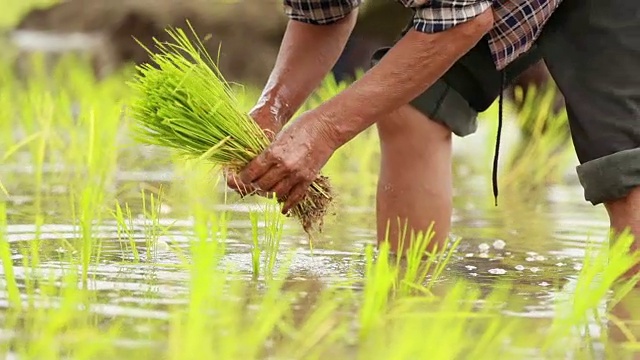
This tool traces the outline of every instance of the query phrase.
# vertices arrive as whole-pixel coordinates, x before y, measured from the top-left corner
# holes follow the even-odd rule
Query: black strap
[[[499,99],[498,126],[496,140],[494,156],[493,161],[493,166],[492,181],[494,200],[495,206],[499,205],[497,201],[498,195],[498,162],[500,146],[502,128],[503,120],[503,112],[504,92],[507,80],[506,77],[506,71],[502,71],[501,84]]]

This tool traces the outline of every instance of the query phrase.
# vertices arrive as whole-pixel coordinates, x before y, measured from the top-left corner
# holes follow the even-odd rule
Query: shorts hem
[[[578,166],[577,171],[580,182],[583,187],[585,199],[595,205],[623,198],[633,189],[640,186],[640,148],[622,151],[587,162]]]
[[[434,84],[408,103],[421,113],[433,121],[449,128],[453,134],[462,138],[475,133],[478,127],[477,120],[478,112],[472,108],[467,100],[445,80],[440,77]],[[385,47],[376,51],[371,58],[371,66],[375,66],[390,48]]]

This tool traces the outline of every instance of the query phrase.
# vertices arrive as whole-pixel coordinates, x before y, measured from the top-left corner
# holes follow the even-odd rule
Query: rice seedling
[[[0,135],[2,181],[10,197],[0,202],[0,357],[35,359],[156,358],[241,359],[319,359],[332,358],[380,359],[602,358],[602,347],[617,329],[618,344],[629,352],[638,348],[638,331],[634,331],[633,316],[619,309],[637,304],[632,281],[618,283],[613,280],[638,259],[634,254],[623,255],[624,246],[595,247],[585,259],[572,259],[584,265],[580,270],[553,273],[553,262],[545,269],[547,282],[566,285],[543,287],[526,283],[541,273],[525,272],[521,277],[459,274],[455,269],[468,264],[459,240],[425,255],[431,232],[403,234],[410,241],[405,258],[394,257],[385,245],[377,250],[372,245],[374,233],[366,224],[374,222],[370,205],[375,187],[377,138],[371,130],[334,155],[323,172],[334,179],[346,205],[327,242],[297,257],[296,232],[285,228],[275,199],[261,199],[256,208],[225,204],[227,197],[209,163],[217,162],[194,155],[189,162],[166,154],[167,145],[146,154],[127,136],[137,122],[121,115],[122,105],[134,98],[123,82],[130,74],[114,77],[98,84],[86,68],[68,58],[53,73],[37,72],[26,84],[10,81],[1,91],[0,127],[14,132]],[[548,207],[528,212],[514,205],[496,218],[461,183],[455,196],[467,202],[456,215],[456,224],[471,236],[491,241],[506,234],[513,253],[533,249],[546,253],[558,226]],[[258,91],[234,88],[235,109],[243,114]],[[328,80],[306,106],[313,107],[319,98],[328,98],[345,85]],[[501,252],[504,259],[485,257],[486,264],[503,263],[513,267],[521,260]],[[8,162],[31,166],[23,173],[3,170]],[[249,221],[233,222],[233,216],[249,212]],[[33,202],[18,203],[19,195],[33,196]],[[611,358],[622,358],[618,349],[611,349]],[[213,72],[203,72],[210,87]],[[519,204],[531,200],[524,195],[516,199]],[[571,214],[586,222],[588,214]],[[67,226],[72,230],[52,230],[57,225]],[[613,316],[602,305],[618,309]],[[581,247],[574,233],[572,246]],[[477,246],[472,237],[465,246]],[[350,206],[363,212],[354,216]],[[203,155],[212,145],[199,148]]]
[[[140,255],[135,241],[133,235],[133,219],[130,207],[126,203],[123,211],[121,204],[116,202],[114,211],[111,215],[116,219],[117,225],[118,239],[126,238],[126,242],[121,240],[121,244],[124,243],[128,245],[128,247],[123,248],[122,251],[131,252],[132,255],[135,262],[140,262]]]
[[[489,306],[479,311],[474,311],[474,304],[484,298],[478,289],[463,282],[459,282],[448,289],[442,298],[417,297],[407,298],[397,301],[389,306],[388,314],[373,334],[360,344],[362,351],[361,359],[370,356],[379,359],[389,358],[400,359],[424,358],[437,359],[472,358],[477,359],[494,358],[504,354],[502,343],[513,334],[512,320],[506,319]],[[505,293],[498,290],[493,301],[503,301]],[[488,348],[487,352],[475,351]],[[486,303],[492,302],[491,296]]]
[[[264,212],[264,221],[265,225],[264,236],[265,257],[264,264],[264,271],[265,275],[270,277],[273,276],[278,254],[280,249],[280,244],[283,234],[283,218],[279,212],[275,208],[276,201],[275,197],[270,204],[267,204],[267,208]]]
[[[0,260],[3,266],[3,281],[6,285],[7,294],[10,305],[18,310],[21,306],[20,292],[17,284],[12,264],[13,262],[10,246],[4,233],[6,230],[7,225],[6,216],[6,203],[0,201]]]
[[[260,260],[261,250],[259,242],[259,235],[258,233],[259,229],[257,213],[253,211],[250,215],[252,230],[252,245],[251,256],[253,271],[253,278],[256,279],[259,277],[260,271]]]
[[[527,179],[530,186],[561,182],[561,171],[565,170],[573,155],[573,148],[571,144],[566,111],[553,112],[554,100],[556,94],[553,87],[549,86],[547,88],[537,89],[533,87],[527,91],[527,97],[524,101],[524,106],[521,112],[516,114],[515,121],[524,138],[517,144],[508,161],[507,168],[503,182],[505,187],[513,186],[522,189],[522,179]]]
[[[254,279],[258,278],[260,274],[260,265],[262,262],[262,271],[265,277],[272,277],[280,247],[280,243],[283,232],[283,217],[277,210],[277,199],[272,196],[259,211],[251,210],[249,214],[251,223],[252,245],[251,253],[252,257],[253,275]],[[260,226],[260,217],[262,217],[262,226]],[[265,258],[261,261],[262,254]]]
[[[203,159],[210,161],[217,166],[238,172],[269,145],[268,137],[246,113],[242,112],[229,86],[199,40],[194,45],[182,29],[174,30],[168,29],[174,43],[167,44],[156,41],[157,54],[148,49],[153,64],[144,64],[137,67],[139,72],[130,84],[135,91],[131,106],[132,115],[136,122],[133,126],[137,139],[144,143],[171,148],[190,158]],[[311,186],[306,196],[292,211],[292,215],[298,218],[306,232],[320,229],[325,215],[332,199],[328,178],[320,176]]]
[[[621,284],[613,289],[613,296],[607,307],[607,314],[606,318],[608,323],[606,327],[605,335],[611,339],[606,345],[609,358],[632,358],[637,357],[640,352],[640,329],[639,324],[640,314],[637,307],[640,291],[637,286],[637,281],[631,281],[626,284]]]
[[[544,351],[559,350],[552,347],[560,345],[557,339],[569,339],[572,332],[588,326],[590,315],[597,319],[599,318],[598,309],[603,299],[607,297],[612,289],[621,284],[628,289],[635,286],[638,280],[637,276],[625,279],[623,275],[633,267],[640,263],[640,251],[630,251],[634,238],[627,232],[619,235],[612,239],[612,244],[604,243],[596,247],[590,243],[581,271],[577,278],[574,291],[569,301],[563,301],[560,307],[561,314],[554,318],[550,330],[550,335],[543,349]],[[614,303],[617,298],[612,298]]]

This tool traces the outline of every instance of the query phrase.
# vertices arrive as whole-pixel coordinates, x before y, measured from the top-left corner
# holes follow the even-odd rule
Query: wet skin
[[[270,147],[250,163],[236,176],[229,178],[230,186],[239,190],[275,192],[284,205],[282,209],[285,213],[299,202],[306,189],[333,153],[344,144],[376,122],[384,134],[384,127],[380,122],[397,121],[404,125],[405,131],[413,129],[416,114],[402,109],[413,98],[433,84],[452,64],[477,43],[493,25],[493,13],[489,10],[475,19],[444,32],[433,34],[410,31],[387,55],[383,60],[343,92],[320,106],[299,116],[285,129],[278,133]],[[355,22],[356,13],[335,25],[321,27],[290,21],[272,76],[262,95],[259,107],[271,107],[271,111],[254,112],[257,123],[268,123],[271,116],[278,128],[280,119],[285,119],[297,109],[330,70],[340,54]],[[392,180],[386,184],[386,189],[398,189],[410,185],[401,195],[387,196],[379,193],[379,198],[392,202],[382,206],[392,210],[378,212],[378,229],[390,219],[407,218],[410,227],[423,232],[434,220],[442,220],[444,228],[437,234],[435,244],[445,240],[451,216],[423,216],[432,212],[444,213],[442,207],[414,206],[410,215],[399,207],[406,208],[407,201],[414,202],[416,191],[425,194],[438,187],[421,192],[421,184],[410,186],[411,177],[398,176],[396,183],[390,174],[381,173],[381,178]],[[448,136],[444,136],[443,154],[447,152]],[[390,239],[396,239],[396,229],[390,229]],[[407,114],[415,118],[403,121],[399,118]],[[434,125],[428,124],[424,135],[434,134],[427,129]],[[381,133],[381,139],[386,140],[394,138]],[[424,177],[424,173],[415,175],[418,182]],[[392,145],[383,149],[397,153]],[[397,248],[397,240],[391,242],[393,250]],[[311,46],[302,39],[313,39]],[[446,167],[451,162],[438,161]],[[400,161],[406,166],[417,165]],[[445,184],[451,182],[445,176]],[[379,231],[379,241],[383,240]]]
[[[293,21],[289,22],[273,72],[252,114],[256,122],[270,134],[276,134],[271,145],[237,174],[230,174],[228,185],[240,192],[275,193],[283,204],[283,213],[287,212],[301,200],[305,191],[334,152],[357,135],[375,123],[380,136],[382,153],[377,205],[378,242],[389,241],[392,250],[397,250],[400,241],[398,221],[406,222],[411,231],[425,231],[434,223],[435,235],[429,246],[441,245],[447,238],[451,222],[451,131],[429,120],[407,104],[441,77],[452,64],[475,45],[493,27],[493,15],[491,9],[475,18],[445,31],[433,34],[410,31],[396,44],[378,64],[341,93],[316,108],[297,117],[286,129],[282,128],[335,64],[354,26],[358,13],[354,12],[334,25],[315,26]],[[632,234],[640,234],[640,189],[634,189],[626,197],[605,203],[614,233],[630,228]],[[388,222],[390,227],[386,238]]]

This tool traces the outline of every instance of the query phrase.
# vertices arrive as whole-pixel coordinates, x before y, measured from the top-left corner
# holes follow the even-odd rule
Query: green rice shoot
[[[146,63],[136,66],[137,73],[129,84],[134,91],[131,109],[134,120],[133,129],[135,138],[143,143],[171,148],[188,157],[209,161],[215,165],[237,173],[271,144],[269,138],[247,113],[243,112],[231,88],[200,40],[192,42],[183,30],[170,28],[166,30],[174,42],[162,42],[154,39],[158,51],[154,52],[147,48],[152,63]],[[303,200],[289,212],[298,219],[307,233],[321,229],[324,217],[332,200],[332,191],[327,177],[320,175],[310,187]],[[189,27],[197,40],[196,32],[189,23]]]

